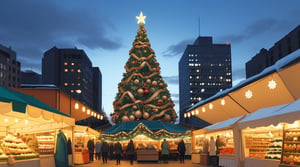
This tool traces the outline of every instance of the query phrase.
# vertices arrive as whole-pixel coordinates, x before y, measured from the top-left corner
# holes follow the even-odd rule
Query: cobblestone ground
[[[212,166],[203,165],[192,163],[192,161],[190,160],[185,160],[185,163],[183,164],[180,163],[180,161],[177,161],[171,160],[166,164],[161,161],[157,162],[149,162],[137,163],[135,160],[133,165],[130,165],[130,161],[126,160],[121,160],[120,165],[116,165],[116,161],[114,160],[108,160],[108,162],[107,164],[103,164],[102,161],[96,160],[94,162],[82,165],[75,165],[72,167],[98,167],[102,166],[109,167],[118,167],[116,166],[125,167],[178,167],[214,167]]]

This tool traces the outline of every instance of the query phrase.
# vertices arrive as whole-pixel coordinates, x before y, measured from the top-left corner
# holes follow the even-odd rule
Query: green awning
[[[190,130],[187,128],[176,125],[171,123],[160,121],[130,121],[126,122],[122,122],[124,123],[117,124],[109,128],[101,133],[101,138],[105,140],[114,141],[126,140],[131,139],[139,135],[144,135],[150,137],[150,138],[155,140],[159,140],[163,138],[181,138],[185,137],[190,136]]]
[[[17,91],[15,91],[11,89],[5,88],[0,86],[0,101],[3,102],[12,103],[12,107],[13,111],[17,112],[26,113],[26,106],[29,105],[46,110],[51,112],[65,116],[70,117],[70,115],[64,113],[42,102],[32,96],[27,95]]]

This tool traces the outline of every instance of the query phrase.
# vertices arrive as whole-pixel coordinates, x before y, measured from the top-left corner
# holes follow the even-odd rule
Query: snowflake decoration
[[[252,91],[248,90],[245,94],[245,97],[248,99],[250,99],[253,95]]]
[[[275,89],[277,85],[275,81],[272,79],[272,80],[268,82],[268,86],[271,90]]]

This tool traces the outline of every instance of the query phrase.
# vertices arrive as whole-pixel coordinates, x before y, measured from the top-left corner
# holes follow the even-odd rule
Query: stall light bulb
[[[225,105],[225,100],[223,98],[221,101],[221,105],[225,106],[223,105]]]
[[[76,108],[74,109],[79,109],[79,104],[77,103],[75,103],[74,107]]]
[[[5,117],[4,122],[7,123],[8,121],[7,117],[6,119]]]

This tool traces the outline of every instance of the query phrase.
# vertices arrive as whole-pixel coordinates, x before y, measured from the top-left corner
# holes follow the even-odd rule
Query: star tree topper
[[[141,11],[139,16],[136,16],[136,17],[138,20],[137,24],[145,24],[145,22],[146,16],[143,16],[143,14]]]

